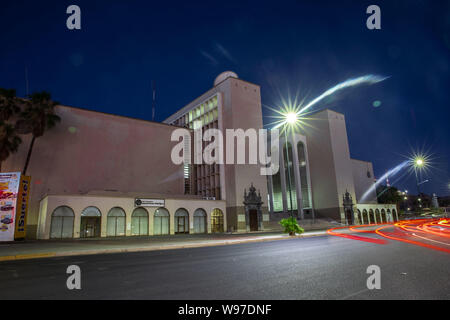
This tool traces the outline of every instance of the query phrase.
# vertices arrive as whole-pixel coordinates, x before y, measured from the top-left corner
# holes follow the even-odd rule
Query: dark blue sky
[[[25,96],[25,67],[28,67],[30,91],[49,90],[56,100],[64,104],[133,117],[151,119],[150,82],[155,78],[157,87],[157,101],[156,120],[160,121],[210,88],[215,77],[222,71],[233,70],[243,79],[261,85],[262,104],[273,107],[279,105],[281,96],[298,95],[308,101],[341,81],[366,74],[388,75],[392,78],[378,84],[347,90],[317,107],[328,107],[345,114],[352,157],[373,161],[377,177],[402,161],[414,151],[424,150],[433,155],[433,168],[423,177],[431,180],[422,186],[422,190],[443,195],[450,193],[449,167],[450,149],[450,1],[429,0],[385,1],[259,1],[193,2],[113,1],[2,1],[0,12],[0,87],[16,88],[19,96]],[[66,28],[66,7],[72,4],[80,5],[82,14],[82,30],[72,32]],[[366,28],[366,9],[371,3],[381,6],[382,30],[371,31]],[[400,179],[395,185],[415,192],[415,179],[411,176]],[[374,108],[373,101],[381,101],[381,106]]]

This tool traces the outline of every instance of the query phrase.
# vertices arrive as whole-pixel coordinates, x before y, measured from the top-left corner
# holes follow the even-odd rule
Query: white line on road
[[[411,233],[415,236],[426,240],[431,241],[442,244],[449,246],[450,246],[450,244],[442,242],[435,240],[430,239],[425,237],[420,236],[414,233]]]

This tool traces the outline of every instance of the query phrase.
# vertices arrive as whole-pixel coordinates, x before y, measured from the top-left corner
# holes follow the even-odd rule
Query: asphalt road
[[[321,236],[309,238],[222,246],[147,252],[54,258],[4,262],[0,262],[0,299],[205,299],[450,299],[450,254],[404,243],[392,241],[385,245],[371,243],[331,236]],[[81,290],[68,290],[66,286],[66,268],[74,264],[81,268]],[[365,271],[370,264],[381,267],[381,289],[368,290],[366,284],[369,275]]]

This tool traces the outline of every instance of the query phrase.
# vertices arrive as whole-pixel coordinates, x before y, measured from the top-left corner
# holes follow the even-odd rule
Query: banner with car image
[[[13,172],[11,173],[0,173],[0,241],[14,241],[15,223],[16,208],[18,193],[20,184],[20,180],[21,172]]]

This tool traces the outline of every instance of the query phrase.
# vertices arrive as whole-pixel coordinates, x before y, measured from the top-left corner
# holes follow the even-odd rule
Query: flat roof
[[[192,104],[196,105],[201,103],[202,102],[195,103],[199,100],[208,99],[202,97],[207,96],[214,94],[218,92],[216,88],[221,84],[229,79],[232,79],[241,81],[256,86],[260,88],[261,87],[257,84],[238,78],[232,77],[228,77],[216,85],[209,89],[199,96],[188,103],[183,107],[165,119],[163,122],[176,120],[173,117],[177,118],[188,111],[192,106]]]
[[[199,195],[170,194],[149,193],[139,192],[125,192],[105,190],[94,190],[86,193],[70,193],[64,194],[58,193],[49,193],[44,195],[41,200],[45,198],[50,196],[67,197],[97,197],[120,198],[136,198],[159,199],[187,200],[193,200],[197,201],[201,200],[206,201],[226,201],[224,200],[209,200],[203,199],[203,197]]]
[[[72,106],[65,105],[59,104],[61,105],[56,105],[57,109],[58,107],[74,109],[89,112],[96,113],[108,116],[116,117],[131,120],[135,120],[140,121],[151,124],[156,124],[165,126],[176,127],[185,128],[179,126],[167,124],[167,123],[160,122],[137,118],[115,114],[99,111],[85,108]]]

